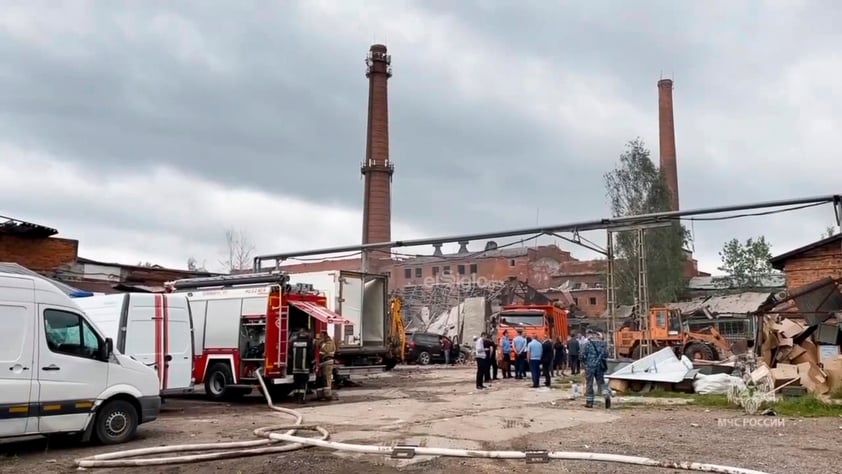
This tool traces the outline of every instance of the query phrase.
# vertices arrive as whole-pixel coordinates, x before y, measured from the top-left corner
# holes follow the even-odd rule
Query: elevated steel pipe
[[[698,216],[752,210],[794,206],[816,204],[833,204],[838,226],[842,215],[842,194],[829,195],[746,204],[654,213],[632,216],[618,217],[554,225],[503,231],[387,242],[349,245],[345,246],[256,256],[254,260],[254,271],[260,271],[265,268],[260,264],[266,261],[273,262],[273,268],[277,267],[281,261],[291,258],[325,255],[352,252],[363,252],[371,250],[384,250],[399,247],[412,247],[466,241],[485,240],[535,234],[550,234],[564,232],[577,232],[597,230],[608,230],[618,227],[625,227]]]

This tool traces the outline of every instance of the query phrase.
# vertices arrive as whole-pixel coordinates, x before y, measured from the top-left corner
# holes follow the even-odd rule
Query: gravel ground
[[[610,413],[616,417],[606,422],[584,422],[517,437],[517,432],[504,441],[474,441],[485,449],[515,450],[534,449],[579,451],[644,456],[661,460],[705,462],[754,469],[770,473],[841,473],[837,442],[842,432],[842,417],[810,419],[766,417],[745,418],[736,410],[716,410],[676,405],[632,405],[618,401]],[[254,396],[239,404],[210,403],[198,398],[170,400],[158,420],[142,427],[137,440],[116,448],[84,445],[67,438],[1,445],[0,472],[49,474],[75,472],[73,459],[109,451],[176,444],[254,439],[251,431],[260,426],[287,422],[269,416],[261,398]],[[374,455],[339,455],[315,448],[286,454],[163,467],[102,469],[97,472],[215,473],[338,473],[361,472],[372,474],[399,472],[447,473],[460,472],[522,472],[631,473],[680,471],[604,463],[553,460],[550,464],[526,464],[522,461],[440,458],[399,467],[394,460]],[[407,402],[421,405],[415,426],[423,421],[427,427],[437,410],[446,411],[454,429],[462,429],[458,418],[479,413],[494,399],[472,393],[470,369],[415,369],[409,368],[364,380],[362,387],[340,390],[341,399],[329,405],[308,404],[306,419],[335,410],[366,410],[374,416],[396,411],[395,418],[408,416]],[[584,412],[581,401],[569,401],[563,384],[539,401],[524,401],[535,392],[513,380],[495,384],[491,390],[536,413],[557,413],[566,419],[595,417]],[[325,426],[338,437],[344,432],[366,428],[339,423]],[[471,433],[462,440],[449,440],[451,447],[465,447]],[[517,426],[528,426],[542,420],[522,420]],[[400,437],[403,428],[390,428]],[[369,444],[386,443],[372,439]]]

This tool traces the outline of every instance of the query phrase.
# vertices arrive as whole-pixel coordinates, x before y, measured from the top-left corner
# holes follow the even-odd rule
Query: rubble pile
[[[839,350],[839,327],[840,317],[806,325],[791,319],[782,319],[775,315],[767,315],[763,318],[760,360],[761,364],[751,376],[755,380],[769,376],[777,389],[786,386],[799,386],[820,398],[827,399],[832,393],[842,390],[842,357]]]

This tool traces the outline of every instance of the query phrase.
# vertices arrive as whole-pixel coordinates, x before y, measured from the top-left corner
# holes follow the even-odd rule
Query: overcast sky
[[[79,240],[82,257],[127,263],[145,261],[182,268],[191,254],[214,268],[224,252],[225,227],[243,229],[261,254],[358,243],[361,236],[362,181],[358,170],[365,151],[367,86],[363,60],[372,41],[388,44],[395,74],[389,82],[391,155],[396,168],[393,184],[393,238],[400,239],[500,230],[608,217],[603,175],[614,166],[627,141],[639,135],[658,158],[657,80],[673,77],[680,194],[685,209],[839,193],[837,168],[842,140],[842,53],[842,5],[831,1],[582,2],[520,1],[145,1],[141,2],[4,0],[0,26],[0,214],[58,228],[63,236]],[[715,271],[723,241],[765,234],[777,254],[816,240],[834,220],[830,206],[796,213],[693,225],[695,251],[704,270]],[[597,256],[562,244],[582,259]]]

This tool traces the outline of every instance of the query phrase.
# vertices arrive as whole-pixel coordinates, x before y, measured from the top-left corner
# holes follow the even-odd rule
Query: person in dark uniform
[[[308,383],[315,364],[315,354],[313,341],[306,329],[302,328],[298,332],[291,345],[292,353],[291,362],[293,379],[295,386],[293,393],[301,404],[305,403],[308,389]]]

